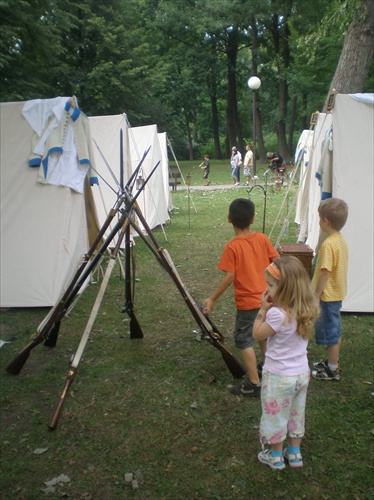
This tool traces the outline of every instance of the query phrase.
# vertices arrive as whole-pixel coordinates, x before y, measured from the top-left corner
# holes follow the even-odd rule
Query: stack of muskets
[[[61,321],[68,311],[72,303],[87,279],[98,265],[114,238],[119,235],[117,243],[109,261],[102,283],[78,348],[69,368],[65,385],[61,393],[49,426],[52,431],[56,427],[69,390],[75,378],[80,360],[82,356],[95,320],[114,265],[118,256],[123,238],[125,238],[125,304],[121,311],[128,314],[130,318],[130,338],[135,339],[143,338],[143,333],[134,311],[131,289],[131,269],[130,265],[131,241],[130,227],[132,227],[152,252],[161,266],[172,279],[190,310],[202,333],[202,338],[220,351],[223,359],[232,375],[236,378],[242,378],[246,372],[242,365],[223,345],[224,338],[209,318],[203,314],[201,307],[192,296],[182,281],[168,252],[160,246],[145,219],[137,203],[137,198],[161,162],[157,163],[135,196],[131,194],[133,185],[140,168],[150,149],[146,150],[140,162],[125,186],[123,186],[122,135],[121,130],[121,169],[120,188],[115,205],[110,211],[97,237],[85,256],[62,296],[49,313],[37,330],[37,334],[9,363],[6,367],[7,372],[14,375],[18,375],[27,360],[32,349],[44,341],[44,345],[48,347],[56,347]],[[119,219],[103,242],[104,235],[117,213]],[[148,239],[135,219],[139,220],[149,237]]]

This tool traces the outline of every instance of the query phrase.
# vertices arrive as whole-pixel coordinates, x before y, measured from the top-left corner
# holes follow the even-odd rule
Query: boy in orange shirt
[[[234,335],[236,347],[240,349],[248,375],[248,379],[238,386],[230,386],[230,393],[237,395],[242,395],[248,397],[260,397],[261,388],[252,333],[253,324],[259,310],[262,294],[266,287],[266,281],[264,275],[264,271],[273,260],[279,256],[266,235],[256,232],[251,232],[250,227],[254,223],[255,207],[250,199],[239,198],[230,203],[228,220],[233,226],[235,237],[229,242],[225,246],[218,268],[226,273],[214,292],[202,302],[204,309],[204,314],[209,314],[213,308],[216,301],[233,282],[237,312]],[[264,356],[266,349],[266,340],[259,343]]]

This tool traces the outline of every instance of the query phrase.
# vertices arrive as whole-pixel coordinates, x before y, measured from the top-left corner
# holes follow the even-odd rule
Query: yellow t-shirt
[[[345,298],[347,291],[347,279],[348,257],[348,247],[344,238],[340,233],[334,233],[328,236],[321,246],[317,256],[315,272],[312,281],[312,286],[314,290],[317,285],[321,269],[326,269],[331,273],[321,296],[321,300],[328,302],[340,301]]]

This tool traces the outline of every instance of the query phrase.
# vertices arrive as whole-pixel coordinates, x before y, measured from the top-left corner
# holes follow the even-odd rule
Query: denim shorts
[[[233,178],[235,177],[239,179],[240,175],[240,166],[238,166],[232,169],[232,174],[231,174]]]
[[[246,348],[253,347],[254,341],[252,334],[253,325],[259,311],[259,309],[252,310],[237,310],[234,337],[236,347],[241,350]]]
[[[342,305],[342,301],[328,302],[321,301],[320,300],[321,313],[315,324],[315,338],[316,344],[327,346],[337,345],[341,336],[341,317],[340,312]]]

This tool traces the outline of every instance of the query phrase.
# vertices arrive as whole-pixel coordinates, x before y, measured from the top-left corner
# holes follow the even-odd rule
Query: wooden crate
[[[300,260],[307,271],[310,277],[312,277],[312,269],[313,251],[308,245],[301,243],[295,244],[282,244],[278,245],[277,250],[280,256],[291,255],[295,256]]]

